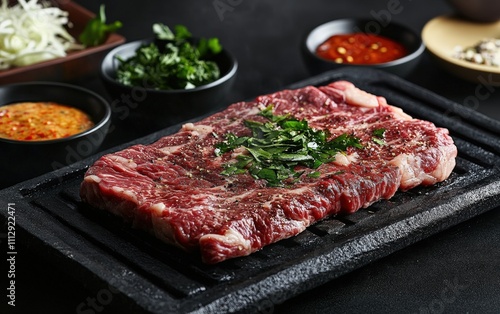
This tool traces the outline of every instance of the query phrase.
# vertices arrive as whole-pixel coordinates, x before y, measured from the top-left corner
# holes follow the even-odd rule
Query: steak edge
[[[369,94],[357,88],[351,82],[339,81],[325,86],[286,90],[258,97],[253,101],[235,103],[224,110],[195,123],[185,123],[177,133],[164,137],[149,145],[135,145],[123,150],[103,156],[87,170],[80,191],[82,200],[94,207],[108,211],[122,218],[134,227],[148,231],[160,240],[188,251],[200,251],[203,262],[213,264],[232,258],[249,255],[267,245],[296,235],[315,222],[332,215],[352,213],[379,200],[391,198],[398,190],[407,190],[420,185],[431,185],[447,179],[454,167],[457,150],[447,129],[437,127],[430,122],[411,118],[399,108],[389,105],[383,97]],[[338,153],[333,162],[325,164],[314,170],[320,173],[319,179],[302,175],[298,181],[287,187],[268,187],[265,181],[252,178],[249,174],[222,176],[223,165],[235,159],[237,152],[228,152],[218,157],[214,154],[215,146],[229,131],[239,136],[248,135],[249,130],[242,124],[245,119],[258,119],[260,110],[272,104],[275,114],[290,114],[298,119],[306,119],[312,128],[327,130],[332,138],[347,133],[360,139],[363,148],[349,147],[345,153]],[[376,143],[373,139],[374,130],[384,129],[384,143]]]

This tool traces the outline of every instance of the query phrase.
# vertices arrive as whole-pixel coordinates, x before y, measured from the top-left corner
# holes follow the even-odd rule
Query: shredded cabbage
[[[9,7],[8,0],[2,0],[0,11],[0,69],[7,69],[14,66],[24,66],[60,57],[66,56],[67,51],[75,49],[83,49],[81,45],[77,44],[75,39],[68,33],[65,27],[69,22],[68,17],[68,13],[56,7],[49,6],[44,3],[39,3],[38,0],[19,0],[16,5]]]

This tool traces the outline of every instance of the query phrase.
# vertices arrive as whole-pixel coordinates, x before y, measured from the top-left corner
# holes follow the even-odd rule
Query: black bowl
[[[104,140],[110,125],[111,109],[107,101],[100,96],[86,89],[62,83],[44,82],[30,82],[0,86],[0,106],[21,102],[54,102],[77,108],[88,114],[95,125],[88,130],[69,137],[51,140],[39,141],[20,141],[0,138],[0,161],[2,172],[0,179],[0,189],[45,173],[65,167],[95,153]]]
[[[500,18],[500,2],[497,0],[446,0],[456,11],[460,16],[475,22],[484,23],[492,23],[498,21]]]
[[[366,67],[380,69],[403,77],[409,74],[419,62],[421,56],[426,49],[419,35],[410,29],[402,25],[395,23],[390,23],[383,25],[376,20],[364,19],[341,19],[328,22],[320,25],[311,30],[306,36],[302,46],[302,51],[305,62],[312,74],[316,74],[346,66],[348,65],[344,63],[337,63],[317,56],[315,52],[316,48],[331,36],[338,34],[362,33],[379,35],[393,40],[401,44],[407,49],[408,53],[406,56],[390,62],[374,64],[349,64],[349,66],[360,67]]]
[[[149,88],[146,83],[141,86],[127,86],[118,82],[116,78],[116,71],[119,65],[118,57],[125,59],[132,57],[141,45],[151,43],[153,39],[135,41],[124,44],[110,51],[103,60],[101,67],[101,76],[105,87],[112,99],[113,120],[117,123],[124,122],[128,125],[149,125],[151,130],[168,126],[221,109],[226,105],[225,98],[231,89],[235,79],[238,66],[237,62],[229,52],[224,49],[212,59],[218,64],[221,74],[220,78],[215,81],[205,85],[190,89],[176,90],[161,90]]]

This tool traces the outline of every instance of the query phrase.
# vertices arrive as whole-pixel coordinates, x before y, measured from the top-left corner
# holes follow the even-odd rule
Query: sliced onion
[[[60,57],[65,57],[68,51],[83,48],[67,31],[65,27],[68,26],[69,21],[67,12],[59,8],[49,6],[37,0],[19,0],[16,5],[9,7],[7,0],[2,0],[0,8],[0,69],[7,69],[13,66],[24,66]]]

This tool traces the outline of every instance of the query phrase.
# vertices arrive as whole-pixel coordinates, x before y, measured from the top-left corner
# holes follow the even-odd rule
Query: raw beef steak
[[[391,198],[398,189],[407,190],[419,185],[430,185],[445,180],[454,168],[457,150],[446,129],[438,128],[429,122],[411,118],[400,109],[389,105],[383,97],[368,94],[345,80],[320,87],[307,87],[295,90],[286,90],[258,97],[254,101],[235,103],[223,111],[195,123],[187,123],[175,134],[164,137],[149,145],[135,145],[121,151],[103,156],[88,169],[81,187],[81,199],[92,206],[109,211],[123,218],[134,226],[150,232],[160,239],[189,251],[199,251],[204,262],[212,264],[231,258],[248,255],[271,243],[296,235],[313,223],[331,215],[354,212],[379,200]],[[222,174],[226,165],[234,161],[238,155],[245,154],[244,148],[216,155],[216,146],[230,133],[239,136],[249,136],[252,131],[244,124],[245,120],[262,121],[261,110],[271,105],[275,115],[289,114],[297,119],[306,120],[312,129],[326,131],[332,139],[345,133],[357,138],[362,147],[350,147],[336,154],[334,161],[325,163],[315,169],[298,166],[303,173],[299,178],[281,186],[269,186],[264,179],[256,179],[248,173]]]

